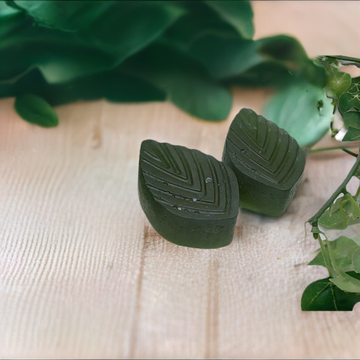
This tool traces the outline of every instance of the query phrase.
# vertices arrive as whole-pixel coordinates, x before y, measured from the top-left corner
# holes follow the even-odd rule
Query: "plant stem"
[[[315,149],[311,149],[310,148],[309,153],[313,153],[326,151],[333,150],[341,150],[353,148],[358,148],[358,145],[353,145],[355,146],[341,147],[333,147],[325,148]]]
[[[356,157],[359,155],[357,154],[356,154],[350,151],[345,148],[344,148],[341,150],[348,154],[353,156]]]
[[[342,183],[327,201],[316,214],[307,221],[308,222],[313,226],[311,227],[317,227],[319,219],[322,215],[330,206],[336,199],[341,193],[346,193],[346,186],[357,171],[360,164],[360,156],[357,156],[356,160],[353,166],[345,179]]]
[[[320,245],[321,250],[324,260],[326,267],[329,273],[330,277],[333,277],[333,269],[331,263],[330,255],[329,253],[328,246],[326,243],[326,247],[322,240],[319,233],[318,241]]]

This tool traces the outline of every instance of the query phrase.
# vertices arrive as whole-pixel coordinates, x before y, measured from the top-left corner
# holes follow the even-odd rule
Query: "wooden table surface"
[[[259,111],[269,93],[265,90],[237,90],[233,109],[227,121],[212,123],[192,118],[169,103],[111,104],[104,101],[73,104],[56,108],[61,121],[57,128],[45,129],[23,122],[13,111],[13,99],[2,99],[0,105],[0,356],[4,358],[130,358],[360,358],[360,304],[351,312],[300,312],[301,293],[309,283],[326,275],[325,269],[305,265],[317,244],[304,234],[303,222],[316,212],[343,179],[353,163],[353,157],[339,153],[328,155],[310,155],[298,193],[286,214],[279,219],[271,219],[241,211],[231,246],[215,250],[192,249],[176,246],[160,237],[149,224],[140,207],[137,194],[137,177],[139,146],[142,140],[149,138],[199,149],[220,159],[224,140],[232,117],[244,106]],[[292,34],[300,39],[309,55],[338,54],[360,57],[360,2],[332,1],[254,2],[256,37],[282,33]]]

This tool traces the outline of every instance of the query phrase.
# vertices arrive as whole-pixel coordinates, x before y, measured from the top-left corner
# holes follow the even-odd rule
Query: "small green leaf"
[[[352,258],[354,253],[358,250],[360,250],[360,246],[350,238],[344,236],[340,236],[340,237],[333,241],[328,241],[327,243],[333,255],[333,258],[337,266],[344,271],[352,271],[354,270]],[[322,266],[326,267],[323,256],[320,251],[316,256],[308,265],[313,265]]]
[[[30,94],[22,95],[17,98],[14,105],[16,110],[20,117],[29,122],[43,127],[52,127],[57,126],[59,121],[57,115],[51,106],[42,98],[38,96]]]
[[[352,262],[353,268],[355,272],[360,273],[360,248],[358,248],[353,254],[352,258]]]
[[[158,43],[150,46],[138,54],[127,60],[120,68],[127,73],[135,75],[148,81],[168,93],[168,98],[176,105],[190,114],[202,119],[214,121],[218,121],[226,119],[230,111],[232,103],[232,96],[229,90],[212,79],[204,67],[185,54],[172,47]]]
[[[341,290],[330,281],[330,278],[326,278],[314,282],[306,288],[302,296],[301,303],[301,307],[303,311],[352,311],[356,303],[360,301],[360,294],[346,292]],[[360,280],[360,275],[349,271],[348,275]]]
[[[326,91],[328,96],[334,98],[339,98],[351,85],[351,77],[349,74],[338,71],[334,71],[331,75],[330,80],[326,86]]]
[[[223,19],[234,27],[243,38],[247,39],[251,39],[254,35],[253,16],[253,12],[249,1],[206,1],[206,4],[215,10],[219,15]]]
[[[342,116],[343,121],[347,127],[356,129],[360,130],[360,112],[358,111],[351,111],[344,113]]]
[[[337,230],[341,230],[346,229],[350,225],[356,224],[360,222],[358,209],[355,207],[353,202],[348,199],[350,198],[344,196],[337,199],[325,212],[319,219],[319,224],[327,228]],[[356,199],[354,196],[353,199],[356,203]]]
[[[326,97],[321,88],[315,86],[309,83],[299,82],[290,85],[280,90],[266,105],[263,111],[264,117],[270,120],[288,132],[291,136],[295,138],[301,147],[311,146],[323,137],[329,129],[333,113],[333,107],[330,100]]]

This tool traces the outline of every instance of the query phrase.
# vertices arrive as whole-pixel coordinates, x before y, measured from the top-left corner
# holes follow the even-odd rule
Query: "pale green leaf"
[[[320,88],[308,83],[301,82],[287,86],[274,95],[272,99],[268,102],[263,110],[264,117],[270,120],[288,132],[291,136],[295,138],[301,147],[308,147],[314,144],[324,136],[329,130],[333,112],[333,107],[330,99],[328,99]]]

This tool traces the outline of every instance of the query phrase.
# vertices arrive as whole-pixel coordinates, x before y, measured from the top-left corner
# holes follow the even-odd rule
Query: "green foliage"
[[[301,147],[311,146],[324,136],[329,129],[329,125],[332,119],[333,109],[330,99],[327,98],[321,88],[315,86],[309,83],[299,82],[285,87],[278,92],[265,107],[263,112],[265,117],[275,123],[280,127],[286,130],[291,136],[295,138]]]
[[[331,205],[329,209],[325,211],[319,220],[319,224],[327,228],[332,229],[341,230],[345,229],[349,226],[360,222],[360,211],[359,206],[357,202],[356,197],[353,197],[349,194],[348,194],[339,198]]]
[[[212,79],[204,67],[185,54],[176,49],[163,44],[157,43],[147,48],[129,61],[125,62],[122,67],[126,71],[140,77],[145,79],[151,83],[167,92],[170,100],[175,104],[187,112],[198,117],[203,119],[216,121],[225,119],[230,111],[232,102],[232,96],[228,89],[219,84]]]
[[[53,127],[58,125],[58,116],[49,104],[45,100],[40,97],[35,95],[28,94],[26,95],[22,95],[17,98],[14,105],[17,112],[23,119],[33,124],[39,125],[43,127]]]
[[[323,77],[315,66],[311,64],[303,48],[295,38],[283,35],[254,40],[253,13],[249,2],[213,1],[184,2],[112,1],[15,1],[0,2],[0,97],[6,97],[24,93],[21,86],[29,93],[41,96],[53,104],[75,101],[79,99],[90,100],[102,97],[112,101],[144,101],[168,99],[190,114],[204,119],[217,121],[227,118],[231,107],[231,95],[228,89],[229,85],[281,86],[301,77],[311,82],[323,82]],[[29,80],[37,78],[38,82]],[[129,88],[128,94],[123,93]]]
[[[301,307],[303,311],[352,311],[355,304],[360,301],[360,293],[349,293],[340,289],[332,282],[330,277],[316,281],[315,281],[306,288],[302,296],[301,303]],[[355,279],[360,279],[360,274],[350,272],[346,275]]]
[[[353,271],[360,272],[356,270],[360,267],[360,260],[356,256],[355,260],[353,256],[360,248],[360,241],[357,242],[352,239],[345,236],[341,236],[333,241],[328,241],[327,244],[330,248],[332,252],[333,258],[337,265],[341,270],[345,272],[349,271]],[[317,255],[308,265],[326,266],[323,255],[320,251]]]

